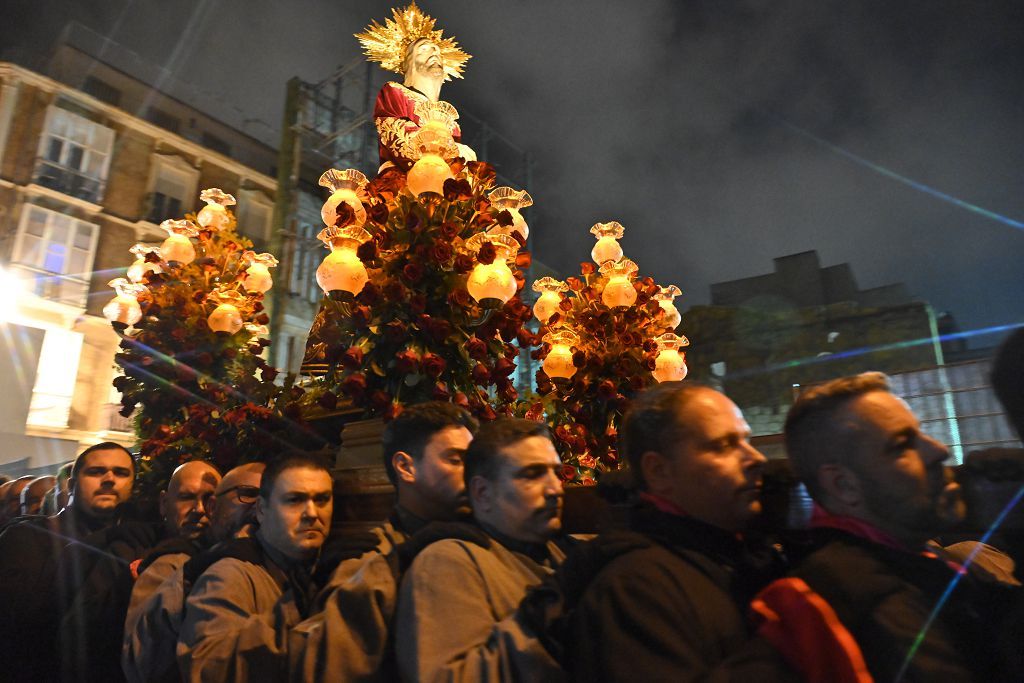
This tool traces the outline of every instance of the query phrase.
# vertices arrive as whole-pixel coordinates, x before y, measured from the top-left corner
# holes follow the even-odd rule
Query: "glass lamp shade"
[[[120,293],[117,296],[105,305],[102,312],[107,319],[112,323],[119,323],[130,327],[142,319],[142,313],[141,308],[135,296],[130,294]]]
[[[573,354],[571,348],[564,344],[553,344],[548,354],[543,363],[544,372],[551,378],[570,379],[576,372],[576,368],[573,363]]]
[[[140,282],[147,273],[160,273],[162,271],[158,264],[146,261],[144,258],[138,258],[127,270],[127,278],[133,282]]]
[[[496,308],[504,304],[514,296],[517,290],[517,284],[513,274],[505,261],[497,257],[491,264],[476,264],[467,281],[467,288],[471,296],[483,306]]]
[[[632,283],[626,275],[622,274],[618,275],[613,275],[606,284],[602,294],[602,300],[604,304],[610,308],[619,307],[629,307],[636,301],[637,295],[636,291]]]
[[[254,292],[263,293],[271,289],[273,284],[272,277],[266,265],[259,263],[254,263],[247,268],[245,277],[242,282],[244,288],[249,292]]]
[[[445,160],[436,154],[427,153],[414,163],[407,176],[407,183],[411,193],[417,196],[425,192],[432,192],[443,195],[443,185],[446,180],[453,177],[450,167]]]
[[[240,311],[235,305],[228,303],[220,303],[209,316],[207,320],[210,328],[215,332],[221,332],[233,335],[239,331],[243,326],[243,322]]]
[[[609,262],[618,262],[623,256],[623,251],[617,240],[622,238],[624,234],[624,227],[615,221],[604,223],[598,223],[593,226],[590,231],[598,240],[591,253],[593,260],[599,265],[603,265]]]
[[[199,224],[205,228],[217,230],[228,225],[229,219],[226,207],[236,204],[235,198],[217,188],[210,188],[200,192],[200,199],[207,204],[198,213],[196,219]]]
[[[317,283],[326,294],[334,291],[343,291],[356,295],[362,290],[368,280],[368,275],[364,265],[356,253],[357,243],[333,247],[331,252],[323,261],[318,268],[316,274]]]
[[[609,236],[605,236],[599,238],[592,250],[591,254],[592,258],[596,263],[600,264],[617,261],[623,257],[623,251],[619,243],[616,238]]]
[[[553,291],[545,291],[540,296],[535,303],[533,307],[533,312],[538,321],[542,324],[546,324],[549,319],[558,311],[561,298],[557,292]]]
[[[681,315],[675,305],[671,300],[659,300],[659,305],[664,312],[663,322],[670,329],[674,329],[681,323]]]
[[[342,203],[348,204],[352,209],[355,214],[353,221],[350,225],[362,226],[366,220],[366,211],[353,189],[343,188],[332,193],[328,199],[324,204],[321,211],[321,215],[325,225],[332,226],[337,222],[337,208]]]
[[[667,348],[660,351],[655,360],[655,368],[651,373],[658,382],[673,381],[681,381],[687,376],[688,370],[684,356],[676,349],[669,349]]]
[[[225,207],[219,204],[208,204],[198,212],[196,219],[201,226],[212,229],[219,229],[225,226],[228,221],[227,211]]]
[[[466,162],[477,161],[477,156],[474,150],[466,144],[456,143],[457,155],[463,158]]]
[[[510,187],[503,186],[493,190],[487,195],[492,205],[495,209],[509,211],[513,221],[512,226],[495,226],[490,232],[510,234],[514,231],[520,233],[524,240],[529,236],[529,227],[519,211],[533,205],[532,197],[524,190],[516,190]]]
[[[159,252],[162,259],[169,262],[173,261],[183,264],[191,263],[196,257],[196,253],[190,239],[186,235],[178,234],[171,234],[164,241],[159,248]]]

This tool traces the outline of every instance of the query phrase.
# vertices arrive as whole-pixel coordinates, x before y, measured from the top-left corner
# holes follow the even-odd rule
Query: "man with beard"
[[[558,632],[561,656],[573,681],[693,681],[702,680],[774,681],[795,679],[795,675],[768,642],[756,637],[745,616],[755,592],[783,571],[768,547],[742,535],[761,510],[760,493],[766,459],[750,442],[750,429],[737,406],[719,391],[691,382],[664,382],[638,395],[622,424],[623,448],[640,498],[629,511],[628,530],[611,532],[571,552],[559,574],[566,615]]]
[[[372,536],[360,556],[341,562],[332,575],[315,615],[291,631],[292,677],[301,680],[388,681],[395,679],[391,632],[404,554],[413,547],[404,545],[419,533],[413,545],[422,545],[424,537],[442,535],[452,529],[447,524],[469,514],[463,475],[463,459],[479,423],[464,409],[450,403],[433,402],[409,406],[385,427],[383,438],[384,466],[396,492],[396,504],[390,517],[372,530]]]
[[[176,658],[176,646],[184,613],[185,601],[192,584],[185,578],[185,564],[196,552],[176,556],[172,553],[161,556],[149,569],[143,571],[136,582],[126,620],[124,646],[122,653],[122,668],[128,681],[141,683],[180,680]],[[202,550],[231,539],[249,537],[255,518],[253,508],[258,496],[265,463],[247,463],[234,468],[226,473],[206,505],[209,515],[209,525],[195,551]],[[173,562],[174,567],[169,576],[154,588],[148,588],[143,584],[155,569],[158,576],[164,572],[156,565],[162,561]]]
[[[561,532],[562,484],[558,476],[561,463],[545,425],[522,419],[500,418],[481,427],[466,452],[464,474],[475,521],[491,540],[486,547],[475,542],[451,538],[438,541],[420,552],[403,578],[396,619],[396,654],[401,680],[532,681],[558,680],[562,673],[535,635],[524,628],[516,612],[529,587],[539,584],[565,557],[551,541]]]
[[[311,455],[295,454],[270,463],[263,474],[255,509],[258,528],[252,537],[231,540],[199,576],[188,597],[177,650],[182,681],[275,681],[287,679],[287,631],[307,616],[317,588],[311,578],[323,544],[329,533],[333,508],[332,479],[325,464]]]
[[[1001,623],[1019,599],[1019,590],[938,555],[928,543],[958,513],[958,489],[946,464],[948,449],[925,433],[905,402],[890,392],[886,376],[880,373],[866,373],[825,383],[802,394],[789,412],[785,426],[786,448],[793,465],[815,502],[811,523],[814,536],[813,550],[799,564],[791,577],[772,584],[763,592],[756,607],[770,621],[778,619],[774,642],[796,664],[816,659],[789,616],[801,611],[800,604],[824,603],[857,643],[868,671],[877,681],[958,680],[972,681],[1017,680],[1020,672],[1007,669],[1005,655],[1019,649],[1019,642],[1003,649]]]

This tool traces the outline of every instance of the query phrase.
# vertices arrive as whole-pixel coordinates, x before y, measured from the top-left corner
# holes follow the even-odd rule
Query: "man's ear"
[[[492,499],[493,489],[492,483],[484,477],[476,474],[469,482],[468,492],[473,510],[483,512],[490,512],[493,503]]]
[[[663,483],[669,481],[671,476],[669,459],[660,453],[655,451],[646,451],[641,456],[640,461],[640,465],[642,480],[649,491],[656,494],[662,492],[664,488]]]
[[[415,483],[416,478],[415,465],[415,460],[410,454],[403,451],[396,451],[392,457],[392,465],[396,473],[397,478],[406,483]]]
[[[824,492],[830,501],[842,507],[844,512],[861,507],[863,499],[863,492],[861,482],[855,473],[846,466],[835,463],[828,463],[819,467],[817,474],[819,489]]]

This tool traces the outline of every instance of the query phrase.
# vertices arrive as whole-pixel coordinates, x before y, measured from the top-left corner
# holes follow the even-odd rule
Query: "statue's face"
[[[415,75],[439,78],[443,76],[443,64],[439,47],[428,39],[421,39],[410,47],[406,63],[406,75]]]

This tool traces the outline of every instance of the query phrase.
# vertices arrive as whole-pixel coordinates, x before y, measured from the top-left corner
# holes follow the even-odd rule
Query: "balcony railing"
[[[94,177],[88,176],[74,169],[65,167],[43,158],[37,159],[34,183],[92,203],[98,203],[102,197],[105,186],[105,181]]]
[[[41,298],[81,308],[86,306],[89,285],[87,279],[50,272],[37,268],[17,263],[11,263],[10,268],[22,271],[21,278],[26,288]]]

